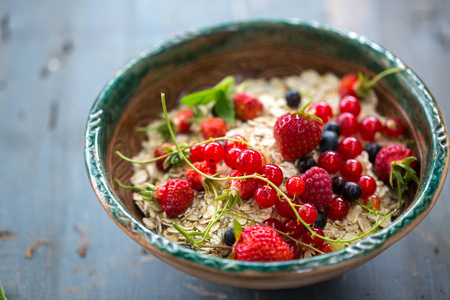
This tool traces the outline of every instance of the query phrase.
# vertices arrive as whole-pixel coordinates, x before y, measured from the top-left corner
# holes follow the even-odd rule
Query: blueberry
[[[375,162],[376,156],[381,149],[381,148],[382,147],[375,143],[370,143],[372,144],[368,144],[365,148],[365,150],[368,154],[369,156],[369,160],[373,165]]]
[[[214,105],[211,109],[211,113],[213,117],[218,117],[218,115],[216,111],[216,105]]]
[[[303,173],[304,173],[311,168],[318,165],[317,164],[316,162],[312,157],[306,156],[304,156],[297,161],[296,166],[302,174]]]
[[[334,176],[332,180],[332,189],[334,194],[342,195],[343,189],[346,183],[346,181],[343,177],[339,176]]]
[[[337,151],[338,145],[338,135],[333,131],[323,131],[321,139],[319,145],[320,151],[323,152],[330,150]]]
[[[314,223],[314,227],[319,228],[323,230],[325,227],[327,223],[327,218],[325,214],[319,210],[318,211],[318,216],[315,222]]]
[[[346,200],[351,201],[355,201],[359,199],[362,193],[362,189],[361,188],[357,183],[353,182],[347,182],[344,186],[342,193],[342,197]]]
[[[326,123],[323,128],[323,131],[330,131],[334,132],[339,136],[341,133],[341,129],[337,122],[331,121],[330,121]]]
[[[236,241],[234,232],[234,228],[232,227],[225,232],[224,237],[224,244],[228,246],[233,246]]]
[[[287,91],[285,96],[286,98],[287,105],[292,108],[297,108],[299,105],[301,101],[301,96],[297,90],[291,89]]]

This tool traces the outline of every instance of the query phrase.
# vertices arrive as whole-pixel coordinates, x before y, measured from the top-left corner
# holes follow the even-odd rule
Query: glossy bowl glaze
[[[376,91],[380,99],[379,111],[385,114],[396,115],[405,122],[409,135],[415,142],[413,147],[420,160],[420,183],[410,196],[411,200],[402,215],[394,221],[392,225],[353,245],[338,251],[308,259],[269,263],[249,263],[206,256],[176,244],[146,228],[142,222],[143,215],[134,204],[129,190],[116,189],[113,183],[116,178],[127,184],[132,174],[131,165],[113,154],[118,150],[130,157],[138,153],[146,134],[135,131],[137,127],[145,126],[161,112],[160,93],[165,91],[169,109],[175,107],[179,99],[187,93],[212,86],[228,75],[234,75],[238,80],[257,77],[285,76],[299,73],[309,67],[322,72],[330,71],[340,76],[347,73],[361,71],[371,75],[391,67],[406,67],[403,62],[375,43],[352,32],[343,31],[316,23],[291,20],[262,20],[227,24],[186,32],[147,49],[127,63],[106,85],[94,103],[87,121],[84,141],[85,161],[88,175],[95,193],[104,209],[121,229],[152,254],[170,265],[192,275],[219,283],[248,288],[271,289],[303,286],[331,278],[358,266],[374,257],[412,230],[427,214],[437,200],[447,174],[449,157],[447,131],[443,117],[435,101],[423,83],[411,69],[389,76],[377,86]]]

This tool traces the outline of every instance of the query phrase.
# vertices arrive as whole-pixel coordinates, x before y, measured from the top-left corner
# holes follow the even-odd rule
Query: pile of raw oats
[[[303,97],[302,104],[310,100],[314,102],[323,100],[329,103],[333,110],[337,113],[340,98],[337,91],[339,82],[339,78],[330,73],[322,75],[313,70],[303,71],[299,76],[292,76],[284,78],[258,79],[250,79],[243,82],[237,87],[238,91],[244,91],[258,98],[264,105],[263,115],[253,120],[246,122],[237,121],[229,126],[228,136],[238,134],[246,138],[248,142],[265,155],[269,163],[277,164],[283,171],[285,179],[295,175],[300,175],[298,169],[290,162],[284,161],[275,143],[273,135],[273,127],[278,117],[289,111],[284,97],[288,88],[295,88],[300,90]],[[187,240],[172,226],[175,222],[186,231],[204,231],[208,223],[214,216],[215,204],[222,208],[222,202],[215,202],[213,195],[195,191],[195,198],[191,207],[182,215],[178,218],[167,218],[156,202],[143,201],[141,196],[137,193],[132,194],[136,204],[141,209],[145,216],[143,221],[146,226],[174,242],[185,245]],[[368,231],[376,222],[374,215],[365,216],[366,212],[360,206],[352,204],[346,220],[333,222],[329,219],[324,231],[327,237],[349,239]],[[157,170],[154,163],[146,165],[133,164],[134,174],[131,179],[133,185],[142,187],[144,183],[163,184],[173,178],[184,178],[185,168],[171,168],[166,174]],[[266,218],[274,217],[284,221],[276,212],[274,208],[262,209],[256,204],[254,200],[250,199],[241,205],[236,205],[233,210],[235,213],[246,216],[258,222],[263,222]],[[387,214],[393,211],[398,205],[397,196],[381,181],[377,180],[377,195],[381,201],[380,211]],[[224,214],[222,218],[212,226],[210,233],[211,237],[205,241],[210,244],[223,244],[223,236],[226,230],[232,226],[235,216]],[[148,140],[144,142],[142,151],[132,159],[142,161],[153,157],[154,149],[163,143],[163,138],[154,132],[148,132]],[[362,108],[360,118],[370,115],[376,116],[382,123],[386,119],[376,112],[377,99],[373,97],[361,102]],[[192,133],[177,135],[178,143],[190,143],[203,140],[199,126],[194,124],[192,128]],[[364,174],[377,178],[368,159],[368,154],[364,151],[357,159],[361,162]],[[229,250],[216,248],[203,248],[199,252],[216,256],[223,257],[229,255]],[[224,163],[220,163],[217,170],[225,176],[231,171]],[[304,248],[303,258],[314,256],[314,251]],[[377,143],[383,146],[389,142],[382,137],[377,135]],[[251,222],[243,218],[236,218],[243,227]],[[392,222],[389,218],[380,227],[386,227]],[[316,150],[313,154],[316,161],[320,153]],[[156,121],[148,126],[154,126],[161,121]],[[224,189],[228,182],[223,181]],[[284,183],[280,188],[284,190]],[[173,110],[170,114],[177,113]],[[180,106],[178,110],[184,109]]]

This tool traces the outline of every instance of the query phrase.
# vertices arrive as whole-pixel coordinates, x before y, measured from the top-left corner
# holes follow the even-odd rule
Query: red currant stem
[[[315,251],[321,253],[319,254],[323,254],[325,253],[321,251],[308,244],[302,242],[292,237],[288,234],[271,227],[261,222],[256,221],[250,218],[233,212],[227,211],[225,211],[225,213],[233,215],[237,217],[245,219],[255,223],[256,224],[261,225],[272,228],[273,230],[279,234],[284,236],[293,241],[301,245],[309,248]]]
[[[356,204],[365,209],[370,213],[367,214],[363,216],[371,216],[369,215],[374,214],[376,216],[377,216],[382,212],[376,211],[371,209],[370,207],[372,204],[370,203],[366,206],[358,202],[356,202]]]
[[[177,153],[177,151],[171,152],[161,156],[144,161],[140,161],[134,160],[125,156],[121,152],[117,150],[116,153],[119,157],[126,161],[131,163],[142,164],[146,164],[154,162],[167,157],[173,154]]]
[[[392,68],[385,70],[376,75],[376,76],[366,83],[364,84],[364,88],[370,89],[371,88],[380,80],[384,77],[389,75],[395,73],[401,72],[407,70],[404,68]]]

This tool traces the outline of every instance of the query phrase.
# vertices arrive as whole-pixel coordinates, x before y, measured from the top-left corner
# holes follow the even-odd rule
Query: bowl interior
[[[330,71],[339,76],[360,71],[372,76],[377,73],[392,67],[404,67],[403,63],[381,47],[362,37],[313,23],[282,21],[274,22],[256,21],[254,22],[229,24],[184,34],[150,48],[132,60],[109,82],[95,103],[87,125],[86,149],[86,163],[92,180],[98,196],[108,198],[109,205],[118,205],[120,213],[116,216],[113,210],[109,210],[118,223],[124,216],[135,228],[143,228],[142,214],[133,202],[130,190],[114,189],[113,180],[118,179],[127,185],[132,174],[131,164],[120,159],[114,152],[118,150],[128,157],[136,155],[141,149],[141,143],[146,137],[145,133],[139,133],[135,129],[145,126],[161,112],[160,93],[164,91],[169,109],[175,107],[179,99],[187,93],[212,86],[228,75],[234,75],[239,81],[248,78],[295,75],[306,69],[312,68],[322,73]],[[446,130],[442,116],[430,94],[413,72],[409,70],[389,76],[375,87],[380,101],[379,109],[382,114],[398,116],[406,125],[409,137],[415,141],[413,148],[421,162],[420,177],[421,181],[412,202],[392,228],[379,233],[381,242],[373,243],[365,250],[367,254],[381,247],[383,243],[406,227],[417,217],[430,209],[440,191],[447,168],[448,155]],[[327,263],[326,258],[342,255],[335,263],[352,257],[346,249],[330,255],[324,255],[323,263]],[[172,245],[177,252],[189,251]],[[357,255],[365,255],[363,251]],[[314,258],[319,261],[323,258]]]

